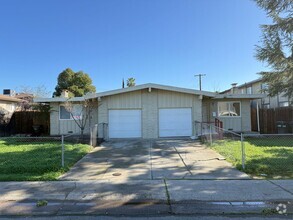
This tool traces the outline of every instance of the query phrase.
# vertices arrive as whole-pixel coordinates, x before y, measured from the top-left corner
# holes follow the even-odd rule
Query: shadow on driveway
[[[105,142],[99,147],[97,147],[90,153],[82,159],[67,173],[60,177],[60,180],[105,180],[125,182],[132,180],[149,180],[172,179],[176,180],[181,179],[249,179],[248,175],[235,169],[230,163],[222,159],[222,156],[196,141],[188,140],[170,140],[161,139],[157,140],[118,140]]]

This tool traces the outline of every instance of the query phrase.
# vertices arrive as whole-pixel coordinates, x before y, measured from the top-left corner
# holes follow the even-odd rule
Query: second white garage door
[[[109,138],[140,138],[141,136],[141,110],[109,110]]]
[[[175,108],[173,109],[159,109],[159,136],[162,137],[173,137],[188,136],[192,136],[192,119],[191,108]]]

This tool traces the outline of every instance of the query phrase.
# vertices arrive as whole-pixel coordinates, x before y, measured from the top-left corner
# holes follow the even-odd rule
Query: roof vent
[[[231,93],[234,94],[235,93],[235,89],[237,85],[237,83],[232,83],[231,86],[232,86]]]
[[[233,83],[231,84],[232,88],[235,88],[237,85],[237,83]]]

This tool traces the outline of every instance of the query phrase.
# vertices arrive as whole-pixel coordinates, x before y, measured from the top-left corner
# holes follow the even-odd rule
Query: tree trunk
[[[81,140],[83,140],[84,134],[84,128],[81,128],[81,135],[80,136]]]

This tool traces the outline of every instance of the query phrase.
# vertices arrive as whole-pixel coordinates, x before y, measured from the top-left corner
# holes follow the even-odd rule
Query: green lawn
[[[255,177],[259,177],[272,178],[276,179],[279,178],[293,178],[293,136],[289,137],[283,136],[277,136],[279,137],[245,138],[246,164],[245,162],[246,167],[245,172]],[[217,151],[240,170],[242,170],[241,161],[241,152],[240,141],[226,140],[221,140],[213,143],[212,148]]]
[[[53,140],[41,142],[35,139],[30,139],[29,141],[25,141],[17,139],[4,139],[0,139],[0,180],[3,181],[19,180],[17,181],[28,180],[56,180],[60,175],[68,170],[72,165],[86,154],[92,149],[89,145],[81,144],[75,144],[65,143],[65,167],[61,169],[61,146],[60,141],[53,141]]]

